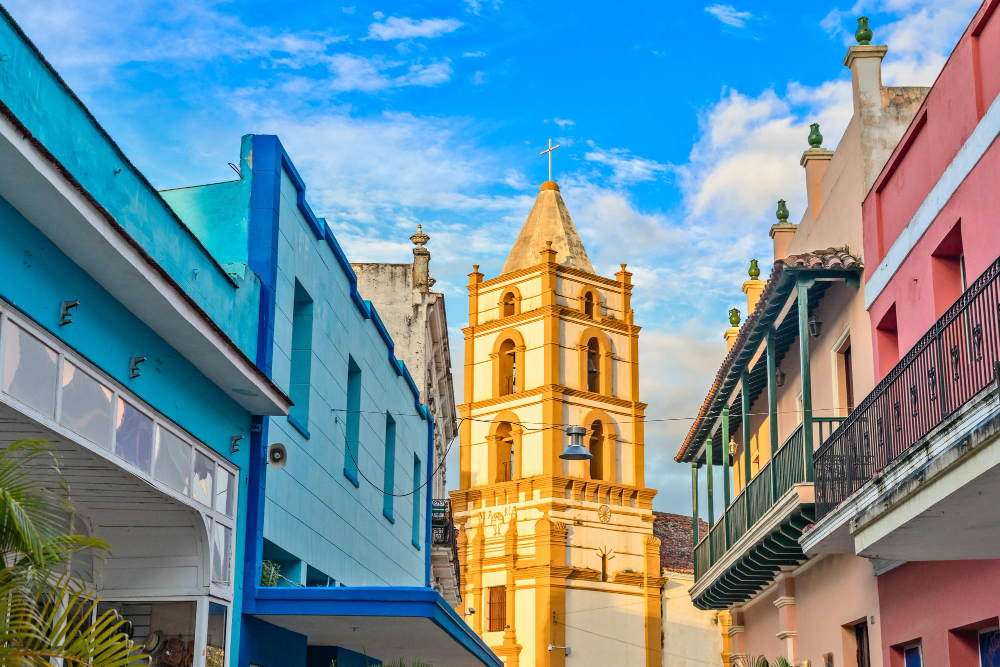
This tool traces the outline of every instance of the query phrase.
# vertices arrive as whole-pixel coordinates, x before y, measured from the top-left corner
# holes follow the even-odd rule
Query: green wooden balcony
[[[812,452],[807,452],[807,440],[804,436],[803,424],[801,424],[786,439],[740,493],[736,497],[703,539],[695,546],[694,557],[695,578],[697,582],[738,543],[752,528],[766,517],[768,512],[781,498],[798,484],[812,482]],[[825,441],[844,418],[836,417],[813,417],[813,423],[820,442]]]

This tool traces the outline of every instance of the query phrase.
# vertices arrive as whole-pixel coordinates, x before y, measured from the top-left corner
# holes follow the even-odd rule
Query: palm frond
[[[94,593],[79,589],[77,585],[67,573],[52,586],[51,592],[40,596],[30,589],[18,585],[17,576],[9,577],[8,583],[0,588],[0,618],[5,619],[0,625],[0,664],[28,667],[50,667],[52,659],[61,659],[68,665],[75,667],[127,667],[147,664],[147,659],[125,632],[125,622],[114,610],[95,615],[99,599]]]

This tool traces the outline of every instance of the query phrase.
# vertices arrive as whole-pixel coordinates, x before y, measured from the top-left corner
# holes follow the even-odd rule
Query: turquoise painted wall
[[[230,453],[230,437],[239,434],[249,437],[250,415],[179,353],[108,293],[85,271],[73,262],[4,199],[0,198],[0,266],[4,267],[0,280],[0,297],[90,362],[238,467],[240,489],[236,531],[240,536],[244,529],[247,495],[248,447],[235,454]],[[238,538],[234,543],[234,611],[237,617],[242,606],[244,542]],[[70,325],[59,326],[59,303],[73,298],[81,302]],[[144,356],[148,359],[139,378],[129,379],[128,365],[131,356]],[[232,628],[234,647],[239,646],[239,622]],[[247,326],[256,326],[256,319]]]
[[[133,166],[0,6],[0,53],[8,57],[0,61],[0,111],[22,124],[115,221],[180,284],[252,360],[256,356],[260,281],[241,261],[223,268]],[[58,249],[32,224],[0,197],[0,296],[49,332],[240,468],[237,537],[245,530],[249,447],[234,455],[230,453],[230,436],[249,432],[250,415]],[[238,621],[242,607],[244,539],[235,538],[233,615]],[[81,301],[71,326],[58,327],[59,303],[72,298]],[[142,376],[132,381],[127,377],[130,356],[147,356]],[[241,623],[232,623],[232,652],[240,645]]]
[[[404,378],[398,375],[387,360],[387,349],[372,320],[365,319],[350,297],[350,282],[325,241],[318,240],[297,204],[297,188],[283,169],[280,190],[277,293],[274,329],[273,380],[287,393],[291,371],[292,314],[296,279],[313,300],[313,348],[308,423],[303,425],[311,437],[307,438],[285,418],[271,419],[269,442],[284,442],[290,455],[284,470],[268,469],[264,531],[265,538],[344,585],[424,585],[426,554],[411,543],[412,495],[395,499],[395,524],[383,515],[383,494],[363,477],[381,487],[384,476],[385,411],[391,411],[396,421],[395,493],[413,491],[413,454],[425,461],[427,448],[427,422],[416,413],[414,396]],[[361,369],[361,406],[358,453],[361,475],[356,486],[344,473],[348,362],[349,355]],[[422,523],[427,514],[422,502],[419,514]]]
[[[257,331],[255,326],[246,326],[248,315],[258,311],[259,295],[253,284],[237,284],[213,257],[192,231],[185,226],[147,180],[129,161],[106,132],[21,32],[0,4],[0,50],[7,58],[0,62],[0,101],[63,166],[69,173],[173,278],[251,359],[256,357]]]

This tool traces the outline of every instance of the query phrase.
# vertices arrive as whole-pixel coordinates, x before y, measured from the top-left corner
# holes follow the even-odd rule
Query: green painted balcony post
[[[709,530],[710,532],[714,524],[714,496],[713,469],[712,442],[709,438],[706,442],[707,494],[707,503]],[[710,546],[710,555],[711,553],[711,543]]]
[[[698,466],[696,461],[691,463],[692,471],[692,522],[693,544],[696,547],[699,541],[698,498]]]
[[[777,500],[777,485],[774,460],[779,445],[778,438],[777,395],[776,376],[775,331],[773,327],[768,330],[766,341],[766,356],[768,384],[769,433],[770,437],[770,459],[772,463],[769,468],[772,502]]]
[[[723,491],[725,508],[728,508],[731,503],[730,473],[729,430],[729,408],[727,407],[722,409],[721,425],[722,454],[723,480]]]
[[[743,370],[741,377],[742,417],[743,445],[743,449],[745,488],[749,486],[752,476],[751,471],[750,448],[751,433],[749,393],[750,388],[749,375],[749,371]]]
[[[803,430],[803,442],[805,465],[805,481],[811,483],[813,479],[813,411],[811,391],[810,344],[810,334],[808,322],[808,290],[815,280],[799,278],[796,284],[798,313],[798,330],[801,371],[803,418],[802,426]]]
[[[723,517],[724,517],[725,543],[727,552],[730,546],[729,541],[729,525],[730,517],[728,511],[731,503],[730,482],[730,461],[729,442],[730,438],[729,431],[729,407],[722,408],[721,427],[722,453],[723,483],[724,499],[725,507]]]

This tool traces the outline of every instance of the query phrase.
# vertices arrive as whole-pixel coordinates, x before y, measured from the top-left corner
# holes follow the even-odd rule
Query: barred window
[[[488,598],[488,631],[492,632],[497,631],[504,631],[506,624],[506,586],[492,586],[487,588]]]

